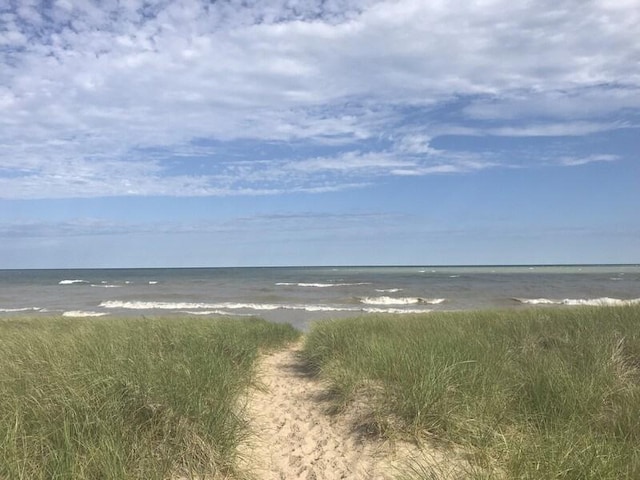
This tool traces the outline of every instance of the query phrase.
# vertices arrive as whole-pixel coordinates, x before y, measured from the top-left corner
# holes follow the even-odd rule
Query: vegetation
[[[237,411],[238,397],[252,381],[254,361],[259,350],[278,347],[300,335],[291,327],[258,320],[146,319],[16,319],[0,321],[0,479],[127,479],[216,478],[233,472],[237,445],[245,433],[242,415]]]
[[[640,306],[614,308],[537,309],[497,312],[434,313],[410,318],[393,316],[367,317],[316,323],[307,337],[304,352],[309,364],[331,383],[337,405],[347,405],[355,400],[368,402],[376,428],[385,434],[409,436],[420,441],[429,436],[464,447],[469,454],[468,478],[567,479],[607,479],[640,478]],[[439,478],[427,466],[413,468],[420,478]]]

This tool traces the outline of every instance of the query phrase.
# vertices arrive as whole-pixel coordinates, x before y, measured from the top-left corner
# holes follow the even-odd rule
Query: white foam
[[[158,281],[149,281],[148,284],[150,285],[154,285],[158,284]]]
[[[0,308],[0,312],[3,313],[12,313],[30,311],[41,311],[41,308],[37,307],[23,307],[21,308]]]
[[[407,305],[413,303],[411,302],[381,304],[383,307],[355,307],[309,304],[270,304],[225,302],[217,303],[166,302],[134,301],[126,301],[113,300],[101,302],[100,307],[111,309],[152,310],[156,309],[165,310],[170,310],[191,315],[218,315],[241,316],[251,316],[251,314],[234,312],[242,309],[259,311],[282,310],[294,310],[312,312],[352,312],[402,314],[426,313],[432,311],[428,309],[417,309],[390,307],[385,309],[383,305]],[[418,299],[417,304],[440,303],[445,299]]]
[[[527,304],[537,305],[542,304],[542,305],[549,304],[560,304],[560,302],[559,301],[543,298],[528,299],[524,299],[516,298],[515,300],[519,301],[520,303]]]
[[[576,305],[599,306],[624,306],[631,305],[640,304],[640,298],[634,299],[627,299],[629,300],[611,298],[607,297],[601,297],[603,298],[591,299],[565,299],[561,302],[566,305]]]
[[[110,288],[118,288],[122,287],[120,285],[106,284],[103,281],[102,284],[99,285],[95,284],[91,284],[91,287]]]
[[[275,304],[234,303],[230,302],[226,302],[213,304],[207,303],[177,302],[162,302],[140,301],[122,301],[114,300],[112,301],[104,301],[99,305],[104,308],[114,308],[140,310],[151,310],[155,309],[170,310],[194,310],[205,309],[209,310],[228,309],[244,309],[267,310],[274,310],[281,307]]]
[[[516,298],[516,300],[523,304],[542,305],[557,305],[580,306],[624,306],[640,304],[640,298],[632,299],[619,299],[607,297],[599,297],[601,298],[573,299],[559,299],[557,300],[544,298],[526,299]]]
[[[295,309],[302,309],[306,311],[313,312],[330,312],[334,311],[336,312],[345,311],[349,311],[356,312],[361,310],[357,308],[341,307],[337,307],[321,305],[305,305],[298,308],[292,308]],[[285,309],[289,309],[286,306]]]
[[[104,312],[84,311],[67,311],[62,314],[62,316],[67,317],[100,317],[108,315],[109,314]]]
[[[383,293],[396,293],[402,290],[401,288],[391,288],[389,289],[376,289],[376,292]]]
[[[443,298],[428,299],[419,297],[403,297],[397,298],[386,296],[381,296],[379,297],[365,297],[360,299],[361,303],[369,305],[399,305],[422,304],[431,304],[433,305],[442,303],[446,300]]]
[[[164,310],[186,311],[190,312],[197,311],[211,311],[236,310],[242,309],[249,310],[266,311],[279,310],[302,310],[311,312],[326,311],[361,311],[357,308],[339,307],[320,305],[298,304],[272,304],[250,303],[236,303],[232,302],[210,303],[172,302],[127,301],[111,300],[101,302],[100,307],[114,309],[149,310],[159,309]]]
[[[427,313],[433,311],[429,309],[411,309],[389,308],[364,308],[363,311],[367,313],[372,313],[395,314],[414,314]]]
[[[206,310],[202,311],[186,311],[180,312],[191,315],[205,316],[209,315],[232,316],[236,317],[239,316],[247,316],[249,317],[253,315],[249,314],[241,314],[233,312],[228,312],[220,310]]]
[[[87,281],[79,279],[72,279],[74,280],[68,279],[70,280],[62,280],[57,284],[62,285],[68,285],[84,283],[88,283]]]

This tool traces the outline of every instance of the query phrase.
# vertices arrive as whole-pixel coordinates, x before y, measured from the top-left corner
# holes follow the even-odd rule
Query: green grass
[[[234,473],[236,448],[246,433],[244,421],[238,409],[238,398],[252,382],[255,360],[259,350],[277,348],[300,335],[291,327],[258,320],[146,319],[50,319],[16,319],[0,321],[0,479],[166,479],[182,475],[186,478],[217,478]]]
[[[376,429],[384,434],[406,436],[420,440],[428,436],[461,446],[469,453],[469,478],[568,479],[640,479],[640,306],[615,308],[537,309],[496,312],[433,313],[415,317],[380,316],[315,323],[305,342],[304,353],[310,364],[330,382],[338,406],[366,398],[372,411]],[[434,478],[428,467],[419,467],[417,477]]]

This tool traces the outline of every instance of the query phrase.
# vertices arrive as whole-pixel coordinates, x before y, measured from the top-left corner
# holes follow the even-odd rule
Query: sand
[[[354,422],[352,416],[346,414],[330,415],[326,386],[306,370],[300,355],[301,344],[298,343],[284,350],[265,356],[259,366],[259,386],[251,391],[248,397],[246,408],[251,427],[251,436],[240,450],[244,470],[254,478],[267,480],[296,479],[318,480],[325,479],[347,479],[384,480],[396,478],[409,459],[420,457],[439,463],[445,460],[440,452],[419,450],[414,445],[403,442],[390,442],[362,432]]]

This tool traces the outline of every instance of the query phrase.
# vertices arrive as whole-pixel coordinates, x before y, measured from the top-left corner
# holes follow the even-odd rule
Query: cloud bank
[[[415,176],[458,173],[511,166],[511,157],[494,152],[433,147],[433,140],[441,136],[548,137],[592,135],[637,127],[640,114],[640,0],[543,1],[522,3],[497,0],[450,2],[348,0],[170,1],[12,0],[0,9],[0,197],[13,199],[142,195],[177,196],[261,195],[288,192],[326,192],[363,186],[387,176]],[[600,151],[584,156],[564,153],[548,164],[571,166],[618,159],[611,151]],[[276,146],[274,152],[265,155],[260,149]]]

